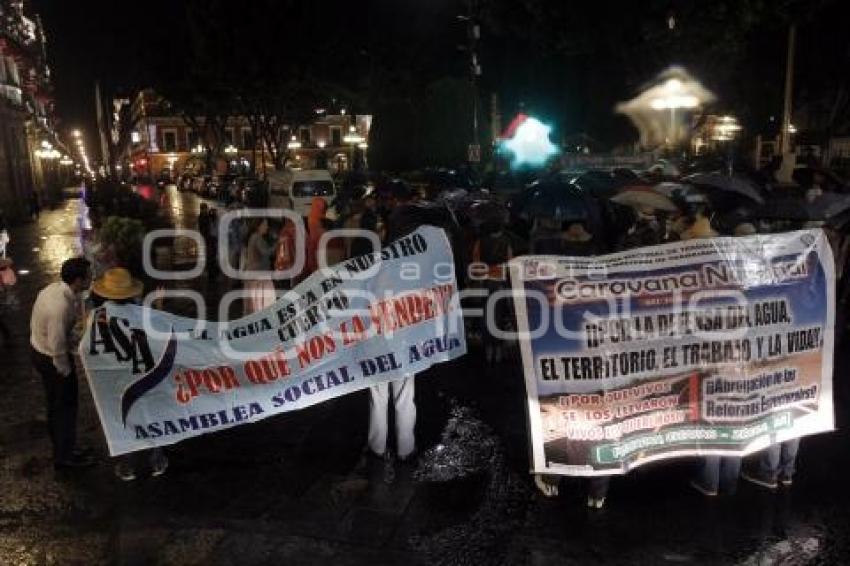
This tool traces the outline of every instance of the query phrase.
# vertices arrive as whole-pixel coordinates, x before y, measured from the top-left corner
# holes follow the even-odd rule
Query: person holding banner
[[[396,455],[401,462],[411,462],[415,457],[415,430],[416,414],[414,376],[409,375],[399,380],[380,383],[370,387],[370,413],[368,437],[368,451],[370,456],[382,459],[387,457],[388,421],[389,399],[392,394],[395,421],[396,443]],[[409,222],[402,209],[410,203],[414,194],[411,188],[401,181],[394,182],[396,208],[388,219],[387,236],[389,242],[414,232],[416,227]]]
[[[52,283],[40,291],[33,306],[30,324],[30,339],[32,363],[42,378],[47,404],[47,426],[53,449],[54,466],[55,470],[78,469],[92,466],[95,462],[85,452],[76,448],[76,427],[78,404],[78,386],[74,362],[72,357],[71,334],[81,309],[79,299],[83,291],[88,288],[90,279],[90,264],[85,258],[71,258],[62,263],[60,274],[61,281]]]
[[[741,457],[709,455],[702,458],[696,473],[689,485],[705,496],[712,497],[717,496],[721,490],[729,494],[734,494],[737,488],[737,483],[741,467]],[[704,214],[704,201],[690,197],[688,201],[684,202],[684,213],[676,222],[674,229],[679,235],[681,240],[703,239],[716,237],[718,233],[712,227],[709,219]]]
[[[576,219],[564,221],[564,229],[556,245],[550,240],[544,240],[543,248],[550,246],[548,253],[557,250],[558,255],[563,255],[583,257],[595,255],[598,249],[594,236],[586,230],[584,221]],[[604,505],[610,485],[610,476],[605,475],[587,478],[587,507],[594,509],[601,509]],[[558,488],[559,476],[551,476],[535,474],[535,484],[546,497],[552,497],[558,494]]]
[[[93,308],[97,309],[107,303],[116,304],[136,304],[140,302],[143,291],[143,283],[133,278],[125,268],[113,268],[106,271],[102,277],[93,282],[91,296]],[[168,466],[168,460],[160,446],[152,449],[137,452],[117,457],[115,468],[115,475],[123,481],[132,481],[136,479],[136,471],[143,461],[147,458],[153,478],[164,474]]]
[[[754,484],[774,491],[780,484],[788,489],[792,486],[796,460],[799,447],[800,439],[796,438],[772,445],[760,453],[758,465],[754,470],[741,472],[741,478]]]

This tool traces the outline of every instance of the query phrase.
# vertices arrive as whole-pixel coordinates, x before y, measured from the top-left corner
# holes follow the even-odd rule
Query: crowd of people
[[[333,228],[354,228],[369,232],[384,244],[407,234],[423,223],[441,224],[442,220],[423,220],[419,192],[399,180],[382,196],[365,189],[331,212],[327,201],[316,196],[301,227],[289,217],[278,223],[267,218],[237,218],[220,237],[219,211],[203,202],[196,225],[204,241],[209,282],[216,283],[220,276],[219,257],[225,258],[231,269],[245,271],[243,313],[248,316],[273,304],[282,288],[292,287],[320,268],[370,251],[374,243],[362,237],[324,237]],[[655,206],[640,199],[628,203],[624,222],[621,209],[617,222],[595,222],[586,215],[563,216],[540,214],[525,218],[525,237],[507,210],[466,223],[451,213],[441,216],[454,248],[456,263],[470,269],[457,269],[461,285],[478,286],[490,295],[509,286],[506,263],[520,254],[588,256],[674,241],[718,236],[709,201],[698,192],[669,195],[674,207]],[[91,466],[90,455],[75,448],[73,423],[76,411],[76,381],[69,335],[75,315],[83,311],[77,304],[81,293],[89,287],[89,266],[84,260],[72,259],[63,264],[61,280],[40,292],[32,313],[32,361],[43,380],[48,402],[48,421],[57,469]],[[391,404],[395,413],[395,456],[401,461],[410,461],[416,456],[414,376],[370,388],[370,423],[365,456],[377,459],[390,459],[388,413]],[[768,489],[791,485],[799,440],[770,447],[758,456],[755,467],[741,470],[741,458],[711,456],[703,458],[691,485],[706,496],[734,492],[739,476]],[[106,269],[92,287],[89,309],[110,301],[120,303],[138,301],[142,285],[121,268]],[[119,460],[115,471],[122,480],[135,479],[137,469],[146,464],[154,476],[165,472],[168,461],[161,449]],[[504,345],[486,329],[493,327],[486,322],[475,327],[481,334],[485,363],[501,363],[505,356]],[[592,508],[602,508],[607,497],[610,475],[587,480],[587,505]],[[536,475],[535,484],[546,497],[558,494],[559,477]],[[499,326],[510,323],[512,315],[508,301],[500,301],[497,308],[487,310]],[[754,223],[743,220],[723,231],[731,235],[749,235],[757,232]],[[302,256],[304,268],[295,274],[292,268]],[[273,276],[275,271],[288,273],[285,281]],[[480,266],[476,277],[472,266]]]

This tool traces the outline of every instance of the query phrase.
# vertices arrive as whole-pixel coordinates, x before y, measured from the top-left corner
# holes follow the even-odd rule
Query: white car
[[[275,208],[290,208],[302,216],[308,216],[311,206],[314,197],[322,197],[330,205],[336,196],[336,188],[332,177],[327,170],[322,169],[318,170],[295,170],[275,171],[268,173],[269,201],[269,206]]]

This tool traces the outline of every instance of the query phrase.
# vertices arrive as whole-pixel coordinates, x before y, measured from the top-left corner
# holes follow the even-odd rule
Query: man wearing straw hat
[[[143,283],[132,277],[128,270],[121,268],[113,268],[106,271],[102,277],[94,281],[92,288],[92,307],[97,308],[107,303],[116,304],[137,304],[141,299],[143,292]],[[115,473],[118,478],[124,481],[131,481],[137,478],[136,470],[147,456],[152,476],[156,477],[165,473],[168,465],[168,460],[161,448],[157,447],[147,451],[139,452],[118,457],[115,467]]]
[[[76,447],[76,425],[78,401],[78,386],[72,356],[71,333],[80,312],[79,296],[90,284],[90,264],[85,258],[72,258],[63,263],[61,269],[61,281],[52,283],[40,291],[32,309],[30,328],[31,357],[34,366],[42,378],[46,394],[48,431],[53,447],[54,466],[56,470],[85,468],[92,465],[94,461]]]

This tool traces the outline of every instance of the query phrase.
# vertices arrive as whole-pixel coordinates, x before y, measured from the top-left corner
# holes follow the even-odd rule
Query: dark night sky
[[[615,102],[630,97],[639,84],[664,68],[661,62],[687,62],[728,105],[752,124],[763,124],[767,115],[779,112],[784,59],[785,24],[781,18],[763,17],[764,21],[749,22],[734,70],[724,68],[725,56],[717,48],[740,17],[717,11],[713,1],[660,0],[580,3],[549,0],[482,1],[498,24],[486,23],[482,37],[483,90],[498,91],[508,111],[523,103],[566,124],[565,129],[612,137],[628,136],[628,127],[611,113]],[[64,128],[84,127],[94,148],[94,81],[98,77],[108,90],[131,89],[153,84],[184,66],[185,4],[180,0],[149,0],[139,3],[122,0],[27,0],[27,11],[40,13],[47,32],[49,57],[56,89],[57,108]],[[389,67],[395,66],[422,77],[464,76],[464,55],[454,48],[464,41],[464,27],[453,16],[462,12],[463,0],[349,0],[338,5],[326,0],[306,15],[321,33],[347,35],[352,51],[362,51],[363,58],[347,59],[361,65],[370,57]],[[802,11],[798,56],[798,92],[830,87],[838,73],[846,74],[850,57],[850,36],[842,27],[842,0],[814,0],[800,3],[820,6],[816,11]],[[287,9],[260,11],[259,5],[282,6],[267,0],[223,3],[230,12],[227,25],[237,30],[234,35],[261,50],[286,52],[287,35],[297,17]],[[258,40],[252,36],[251,16],[281,33]],[[678,14],[677,36],[666,34],[667,14]],[[233,69],[232,80],[239,80],[239,69]],[[201,0],[186,0],[205,7]],[[741,3],[729,2],[735,11]]]

